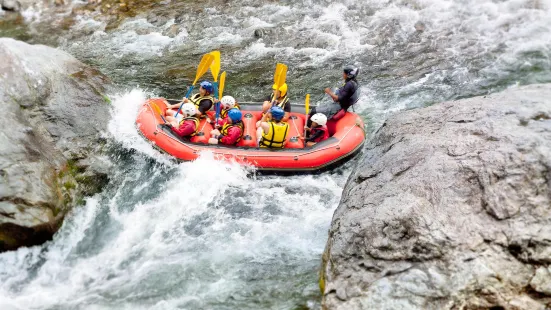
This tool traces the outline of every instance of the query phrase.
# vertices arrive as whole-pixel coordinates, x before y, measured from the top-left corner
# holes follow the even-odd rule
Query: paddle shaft
[[[295,118],[293,118],[291,119],[297,132],[297,136],[298,134],[300,137],[300,133],[297,126],[295,122]]]
[[[185,98],[189,98],[190,95],[194,87],[193,84],[188,91],[185,96]],[[185,101],[182,101],[175,115],[178,115],[183,106],[184,102]]]
[[[152,107],[161,117],[165,124],[167,124],[168,123],[161,112],[161,111],[158,106],[154,103],[152,103]]]
[[[221,99],[222,98],[225,85],[226,71],[224,71],[220,76],[220,85],[219,92],[217,92],[219,98],[217,99]],[[219,102],[218,101],[215,105],[215,124],[216,124],[221,112],[220,110],[221,108],[221,103]]]

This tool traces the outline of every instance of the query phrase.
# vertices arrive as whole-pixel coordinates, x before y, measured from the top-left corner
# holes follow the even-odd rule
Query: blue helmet
[[[285,113],[283,109],[277,106],[275,106],[271,108],[269,112],[270,112],[274,120],[279,121],[284,117]]]
[[[202,81],[200,84],[200,88],[201,87],[207,91],[207,92],[212,93],[213,91],[213,86],[211,82],[206,81]]]
[[[233,108],[228,111],[228,117],[233,121],[231,122],[236,122],[241,121],[242,117],[242,113],[239,109],[235,108]]]

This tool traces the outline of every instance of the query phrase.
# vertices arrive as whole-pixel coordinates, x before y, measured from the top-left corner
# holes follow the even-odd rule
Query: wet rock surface
[[[375,134],[345,187],[340,205],[334,215],[323,259],[320,283],[323,293],[323,308],[329,309],[548,309],[551,305],[551,276],[548,268],[551,256],[551,84],[541,84],[509,89],[500,93],[438,104],[430,107],[402,112],[390,117]]]
[[[21,3],[20,5],[19,1],[13,0],[0,0],[0,6],[3,10],[12,11],[20,11],[21,9]]]
[[[96,168],[103,162],[98,154],[102,141],[100,135],[106,126],[109,114],[103,86],[110,82],[99,72],[83,64],[65,52],[41,45],[30,45],[16,40],[1,38],[0,44],[0,101],[4,110],[0,114],[1,131],[0,144],[0,252],[21,246],[39,244],[49,239],[58,228],[65,213],[73,206],[79,203],[82,196],[96,192],[107,180],[107,174]]]

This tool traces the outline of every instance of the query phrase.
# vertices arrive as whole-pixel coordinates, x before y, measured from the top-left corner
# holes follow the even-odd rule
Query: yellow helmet
[[[273,84],[272,89],[275,90],[279,90],[281,94],[279,95],[282,97],[284,97],[286,95],[288,88],[287,84],[285,83],[279,87],[279,89],[277,88],[277,84]]]

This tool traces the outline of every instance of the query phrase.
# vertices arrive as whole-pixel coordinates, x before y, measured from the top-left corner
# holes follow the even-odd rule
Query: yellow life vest
[[[262,133],[262,137],[260,141],[260,147],[283,148],[284,144],[289,128],[289,124],[281,122],[279,123],[269,122],[270,128],[268,133]]]
[[[210,95],[206,96],[201,96],[200,93],[198,93],[194,95],[188,100],[196,106],[197,110],[199,110],[200,104],[202,100],[210,100],[211,102],[211,108],[214,101],[214,98],[211,96]]]
[[[281,108],[282,109],[284,109],[284,107],[287,103],[289,100],[288,96],[286,94],[281,102],[276,102],[277,98],[275,98],[275,94],[273,94],[270,101],[272,104],[272,106],[277,106]],[[275,101],[275,105],[274,103]]]
[[[226,118],[228,113],[230,109],[222,109],[220,112],[220,118],[222,119]],[[232,107],[240,110],[240,106],[236,103],[234,107]]]
[[[240,141],[244,131],[244,126],[242,121],[237,122],[239,123],[231,124],[227,123],[221,128],[220,133],[223,136],[227,136],[228,134],[229,129],[233,127],[238,127],[241,129],[241,133],[235,143],[239,142]]]
[[[189,136],[194,136],[198,133],[199,129],[200,122],[199,122],[198,118],[194,117],[186,117],[181,120],[179,124],[181,125],[186,121],[190,120],[194,122],[195,124],[195,132]]]

